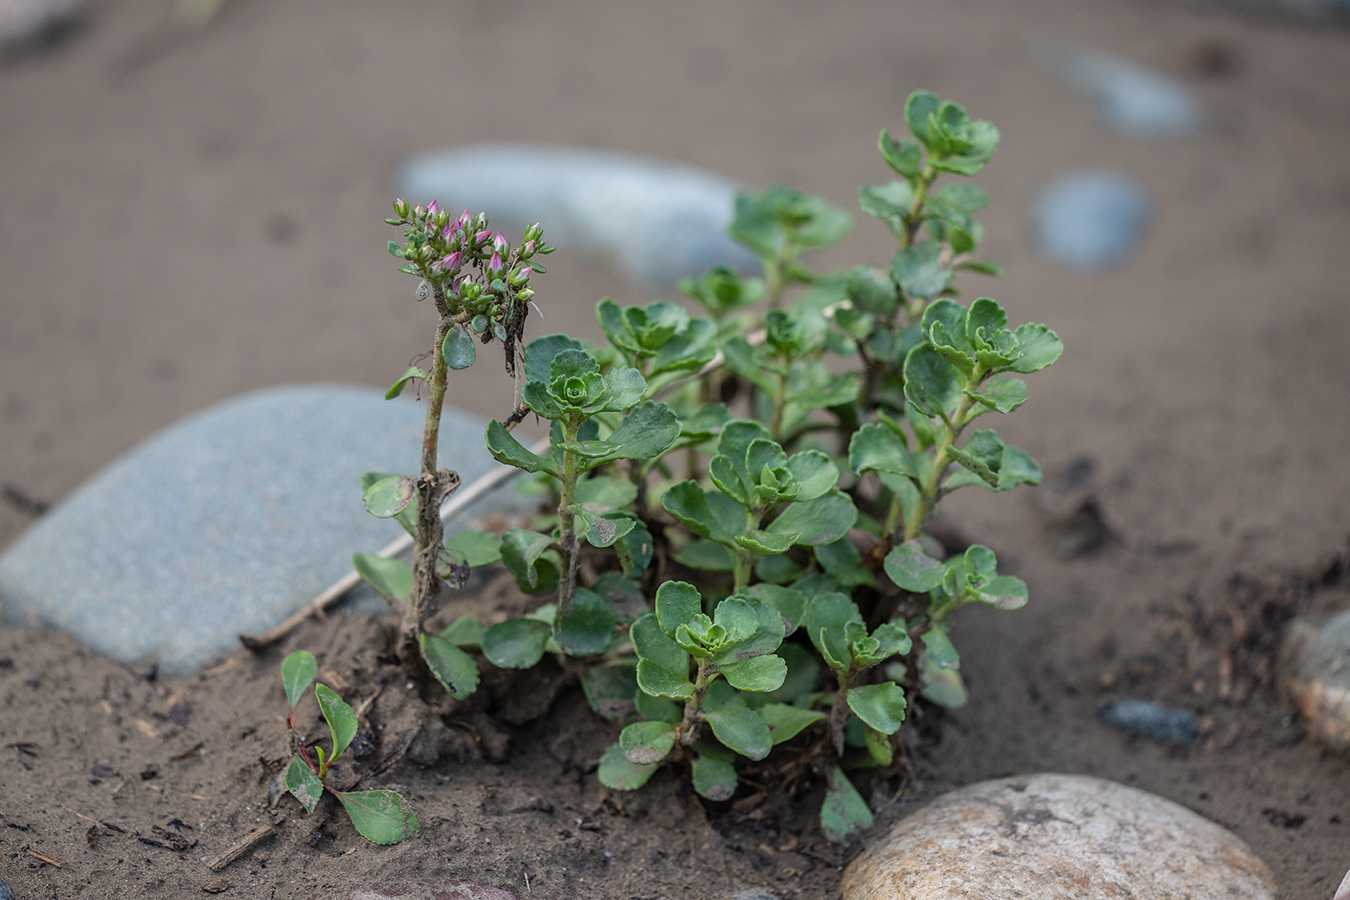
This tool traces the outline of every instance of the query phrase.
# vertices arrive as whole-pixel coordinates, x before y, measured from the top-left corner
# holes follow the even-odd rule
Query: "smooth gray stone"
[[[1029,217],[1034,241],[1038,249],[1054,262],[1074,270],[1092,272],[1123,263],[1135,253],[1150,217],[1150,203],[1144,188],[1134,180],[1118,173],[1088,170],[1066,173],[1048,184],[1031,202]]]
[[[91,649],[126,663],[156,660],[161,670],[176,677],[190,674],[239,649],[238,634],[262,632],[275,626],[349,571],[352,552],[376,553],[403,532],[395,522],[372,517],[363,507],[359,480],[366,471],[412,474],[418,469],[425,405],[408,400],[385,401],[380,391],[363,387],[307,385],[275,388],[237,397],[195,414],[147,440],[90,480],[38,521],[0,557],[0,612],[7,623],[47,624],[69,633]],[[441,427],[441,464],[458,471],[466,483],[497,465],[484,449],[484,421],[447,407]],[[468,515],[523,510],[531,504],[507,488],[477,502]]]
[[[1131,62],[1104,54],[1065,46],[1057,49],[1052,56],[1055,68],[1068,84],[1091,98],[1101,116],[1118,131],[1135,136],[1151,138],[1170,138],[1190,136],[1200,131],[1204,117],[1201,105],[1188,88],[1175,79]]]
[[[1350,21],[1350,0],[1183,0],[1187,5],[1211,9],[1220,8],[1248,12],[1296,17],[1310,24],[1345,24]]]
[[[630,278],[651,288],[664,288],[720,265],[751,272],[757,268],[754,257],[725,234],[732,217],[736,184],[713,173],[668,162],[590,149],[504,144],[472,146],[412,159],[396,174],[397,189],[409,202],[425,204],[435,199],[443,209],[486,213],[492,226],[514,241],[528,224],[542,223],[545,242],[564,251],[576,250],[612,259]]]
[[[1124,699],[1098,709],[1098,715],[1117,727],[1133,735],[1153,740],[1179,743],[1185,745],[1193,744],[1199,738],[1199,721],[1195,713],[1187,709],[1163,706],[1143,699]]]
[[[3,879],[0,879],[0,900],[15,900],[15,897]]]

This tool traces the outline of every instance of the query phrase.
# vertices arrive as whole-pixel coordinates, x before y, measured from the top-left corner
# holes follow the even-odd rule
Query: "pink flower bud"
[[[493,240],[493,244],[494,250],[499,251],[507,246],[507,242],[503,235],[500,231],[497,231]]]
[[[452,271],[456,270],[460,267],[461,255],[459,252],[452,252],[443,257],[438,263],[439,268],[443,271]]]
[[[475,243],[483,243],[489,238],[491,231],[486,229],[475,232],[474,239]]]
[[[437,201],[433,200],[428,205],[427,210],[428,214],[433,216],[437,213],[438,209]]]
[[[488,263],[487,268],[488,272],[494,275],[499,275],[503,267],[502,260],[499,253],[494,252]]]

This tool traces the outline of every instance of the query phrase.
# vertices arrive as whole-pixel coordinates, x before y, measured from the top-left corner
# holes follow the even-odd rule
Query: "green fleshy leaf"
[[[682,704],[666,699],[650,695],[640,690],[635,690],[634,702],[638,715],[647,720],[664,722],[674,726],[683,720],[683,708]]]
[[[833,542],[816,546],[815,557],[825,571],[842,587],[855,587],[861,585],[875,586],[876,580],[873,574],[863,563],[861,553],[849,538],[846,536]]]
[[[897,586],[912,593],[926,593],[938,587],[941,583],[944,570],[942,562],[930,556],[919,540],[911,540],[903,543],[888,554],[884,562],[884,568],[888,576]]]
[[[630,480],[625,478],[590,475],[579,479],[575,493],[577,503],[594,513],[604,513],[627,508],[636,498],[636,485]]]
[[[464,530],[456,533],[448,538],[445,542],[446,549],[460,554],[469,566],[477,567],[493,564],[501,561],[501,539],[499,535],[472,530]]]
[[[284,660],[282,666],[282,677],[289,707],[293,709],[297,706],[304,692],[315,679],[317,672],[317,663],[313,654],[306,650],[299,650],[288,655]]]
[[[850,688],[847,694],[847,701],[850,708],[858,717],[872,729],[887,735],[895,733],[903,722],[907,705],[903,689],[896,683],[888,681],[882,683]]]
[[[691,765],[691,777],[695,790],[699,795],[716,802],[728,801],[734,795],[738,781],[734,765],[730,762],[705,753],[696,753]]]
[[[389,790],[348,791],[338,795],[356,830],[373,843],[384,845],[396,844],[404,840],[407,834],[418,831],[420,826],[412,809],[400,794]]]
[[[929,118],[937,112],[941,105],[941,100],[935,95],[929,92],[920,90],[912,92],[907,99],[905,106],[905,120],[912,134],[931,151],[934,147],[929,142]]]
[[[834,490],[822,496],[805,502],[789,504],[767,529],[772,534],[798,534],[795,543],[814,546],[835,541],[844,536],[857,520],[857,510],[851,498],[840,491]]]
[[[298,754],[291,758],[285,773],[284,780],[287,789],[302,805],[307,813],[312,813],[322,795],[323,783]]]
[[[480,648],[487,628],[478,618],[471,616],[463,616],[456,619],[438,634],[439,638],[461,648],[465,647]]]
[[[786,467],[797,481],[800,487],[794,499],[798,503],[813,500],[826,494],[835,487],[839,479],[839,471],[837,466],[825,453],[815,450],[804,450],[793,455],[786,463]]]
[[[438,634],[420,633],[419,640],[422,656],[432,673],[446,690],[457,700],[462,700],[473,694],[479,683],[479,672],[476,662],[455,644]]]
[[[948,205],[967,213],[973,213],[983,210],[988,206],[989,198],[985,192],[976,186],[968,182],[956,182],[945,184],[937,190],[936,196]]]
[[[713,661],[721,667],[773,652],[782,644],[786,627],[784,619],[776,608],[749,597],[732,596],[721,600],[715,612],[715,621],[726,631],[726,640],[716,652]]]
[[[925,663],[929,666],[946,669],[959,669],[959,655],[946,632],[942,627],[933,627],[923,634],[922,640],[925,650]]]
[[[950,669],[933,666],[924,666],[922,673],[923,687],[920,694],[922,698],[944,708],[957,709],[964,707],[968,701],[968,694],[959,671],[955,669]]]
[[[758,712],[769,728],[774,745],[786,742],[811,725],[826,718],[825,713],[818,711],[780,703],[770,703],[759,708]]]
[[[708,540],[694,540],[675,551],[672,555],[673,559],[681,564],[700,571],[731,572],[735,567],[735,557],[732,550],[723,544]]]
[[[766,758],[772,747],[772,736],[767,725],[757,712],[742,705],[728,705],[713,709],[705,706],[704,713],[706,721],[719,741],[728,748],[740,754],[756,760]]]
[[[710,362],[717,353],[717,326],[706,318],[693,318],[683,331],[676,335],[658,351],[651,361],[649,372],[653,375],[700,368]]]
[[[416,498],[416,479],[410,476],[392,475],[379,480],[363,491],[363,502],[368,512],[379,518],[392,518],[407,508]]]
[[[894,283],[888,271],[872,266],[856,266],[848,272],[845,282],[846,295],[852,303],[855,312],[887,317],[893,316],[897,310],[899,300]]]
[[[614,545],[620,560],[623,573],[630,578],[638,578],[645,572],[653,558],[654,550],[654,542],[651,534],[642,522],[638,521],[633,528]]]
[[[1027,323],[1016,329],[1015,334],[1021,354],[1011,366],[1012,371],[1024,374],[1035,372],[1047,367],[1056,361],[1063,352],[1063,345],[1056,333],[1044,325],[1032,323]]]
[[[768,693],[780,689],[786,677],[787,669],[786,662],[776,655],[761,655],[739,662],[718,666],[727,682],[739,690]]]
[[[657,764],[666,757],[674,745],[676,731],[666,722],[641,721],[627,726],[620,735],[619,744],[625,757],[631,762],[639,764]]]
[[[784,638],[799,627],[806,615],[807,599],[803,593],[792,588],[772,584],[758,584],[745,589],[744,594],[775,610],[784,622]]]
[[[597,515],[582,507],[574,507],[574,512],[582,519],[585,526],[582,532],[587,541],[593,546],[603,548],[611,546],[635,527],[637,520],[625,514],[613,514]]]
[[[655,615],[662,631],[671,638],[681,625],[688,625],[695,617],[703,612],[701,596],[699,592],[693,585],[678,581],[667,581],[658,588],[655,600]]]
[[[621,411],[629,409],[640,402],[646,390],[646,381],[636,369],[629,367],[616,367],[604,376],[605,392],[600,411]]]
[[[530,473],[545,472],[556,477],[560,473],[552,460],[533,453],[512,436],[498,420],[491,420],[486,429],[486,446],[493,457],[498,461]]]
[[[784,553],[792,547],[800,537],[800,533],[776,534],[765,531],[757,530],[745,535],[735,537],[734,541],[737,546],[755,553],[763,555],[774,555]]]
[[[915,347],[907,354],[903,368],[904,378],[904,390],[907,400],[923,415],[950,420],[960,405],[962,392],[953,367],[927,343]]]
[[[641,690],[653,696],[674,700],[690,700],[694,694],[694,685],[688,680],[689,676],[663,668],[648,659],[640,659],[636,670],[638,683]]]
[[[388,600],[392,601],[406,598],[411,594],[414,581],[412,567],[402,559],[381,557],[371,554],[356,553],[351,558],[352,566],[358,574]]]
[[[538,584],[539,574],[535,564],[552,543],[551,537],[522,529],[516,528],[510,530],[503,535],[500,546],[502,562],[515,577],[533,587]]]
[[[484,656],[498,668],[525,669],[532,668],[541,659],[551,632],[549,624],[536,619],[520,618],[499,623],[488,628],[483,638],[482,649]]]
[[[909,139],[895,140],[887,130],[882,130],[879,137],[878,146],[880,153],[890,167],[909,180],[917,179],[921,172],[922,164],[922,150],[919,144]]]
[[[622,308],[610,298],[604,298],[596,304],[596,317],[602,331],[611,344],[630,354],[636,354],[640,348],[627,326]]]
[[[638,693],[635,664],[630,662],[604,666],[593,666],[586,669],[580,678],[584,695],[591,709],[603,718],[614,721],[621,721],[632,716],[635,710],[635,697]]]
[[[892,473],[915,479],[919,477],[913,456],[895,431],[884,424],[863,424],[854,434],[849,443],[849,464],[855,473],[860,475],[869,470]]]
[[[842,843],[854,834],[871,827],[874,820],[873,815],[861,795],[838,766],[830,771],[828,792],[821,810],[821,826],[828,840],[837,843]]]
[[[459,325],[452,325],[446,335],[442,343],[442,354],[447,366],[453,370],[463,370],[472,365],[476,357],[475,341],[470,333],[463,327]]]
[[[801,644],[790,642],[782,644],[776,654],[787,663],[787,675],[782,686],[772,694],[774,700],[786,704],[795,704],[815,692],[818,684],[821,666],[816,655]]]
[[[351,707],[335,692],[324,684],[317,684],[315,688],[315,695],[323,715],[329,727],[333,745],[330,762],[335,761],[350,744],[357,730],[357,720]]]
[[[940,295],[951,282],[952,272],[949,265],[944,260],[941,246],[930,241],[909,246],[893,255],[890,263],[892,275],[903,291],[911,297],[929,299]]]
[[[982,386],[980,392],[971,392],[971,396],[987,408],[1002,413],[1008,413],[1025,403],[1028,398],[1026,383],[1020,379],[1007,376],[1000,376],[991,379]]]
[[[680,436],[680,420],[667,404],[649,400],[639,404],[632,409],[609,438],[609,443],[617,445],[617,450],[607,458],[639,459],[644,460],[655,458],[671,446]]]
[[[564,334],[553,334],[538,337],[529,342],[525,350],[524,357],[525,376],[528,382],[536,382],[546,385],[549,380],[550,367],[553,359],[559,352],[570,349],[577,350],[584,349],[582,343],[576,339]]]
[[[710,505],[709,495],[693,480],[676,483],[666,491],[661,498],[661,504],[664,509],[698,536],[717,540],[721,543],[731,543],[732,535],[724,526]],[[737,532],[744,531],[744,513],[742,509],[742,526]],[[718,493],[711,496],[723,496]]]
[[[912,641],[902,623],[892,621],[880,624],[869,637],[853,644],[854,656],[860,664],[870,666],[896,655],[908,653],[912,645]]]
[[[573,597],[571,608],[559,618],[554,636],[557,643],[564,653],[574,657],[592,656],[604,652],[613,640],[617,619],[601,595],[589,589],[577,588]]]
[[[430,376],[426,371],[416,366],[410,366],[401,377],[393,383],[386,393],[385,399],[393,399],[397,397],[401,394],[408,383],[413,380],[428,380]]]
[[[723,425],[717,447],[718,453],[727,457],[741,480],[748,485],[757,483],[759,474],[758,470],[751,472],[747,466],[747,460],[751,445],[758,441],[762,441],[769,445],[774,443],[768,429],[759,422],[748,420],[732,420]]]
[[[909,183],[896,180],[883,185],[865,185],[859,188],[859,204],[862,211],[871,216],[881,219],[897,218],[902,219],[908,218],[914,195],[913,189]]]
[[[693,683],[688,679],[690,656],[669,637],[661,628],[655,613],[649,613],[635,621],[630,630],[630,639],[639,658],[637,677],[639,687],[648,694],[675,700],[686,700],[693,696]]]
[[[848,668],[851,662],[851,655],[848,649],[845,633],[850,623],[861,625],[863,621],[857,605],[849,598],[842,594],[830,592],[817,594],[810,599],[804,624],[808,636],[831,668],[836,670]]]
[[[602,756],[596,773],[599,781],[606,787],[616,790],[635,790],[643,786],[660,767],[659,763],[651,764],[640,764],[631,762],[625,755],[622,747],[617,742],[608,748]]]
[[[753,347],[742,337],[736,336],[723,341],[722,350],[727,367],[736,374],[746,379],[763,391],[770,392],[774,389],[773,380],[762,367]]]
[[[734,465],[728,456],[721,454],[716,454],[709,461],[709,477],[718,489],[742,505],[750,506],[753,502],[749,487],[743,478],[738,474]]]
[[[1002,266],[996,263],[987,261],[965,260],[956,264],[954,268],[972,271],[989,276],[996,277],[1002,273]]]
[[[893,748],[887,734],[868,727],[866,734],[866,745],[872,761],[878,766],[887,767],[892,764],[894,757]]]
[[[996,488],[999,483],[999,471],[1002,463],[1004,448],[1003,443],[994,430],[987,429],[974,432],[964,448],[948,447],[948,455],[961,466],[978,476],[990,486]]]

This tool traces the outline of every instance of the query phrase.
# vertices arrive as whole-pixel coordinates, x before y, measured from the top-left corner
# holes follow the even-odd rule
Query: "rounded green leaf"
[[[335,761],[350,744],[357,731],[357,720],[352,708],[335,692],[324,684],[317,684],[315,688],[315,695],[323,715],[330,729],[333,746],[329,762]]]
[[[797,534],[794,543],[812,546],[833,542],[844,536],[853,526],[857,519],[857,509],[850,497],[838,490],[834,490],[818,498],[798,503],[791,503],[769,526],[768,531],[777,534]]]
[[[903,543],[888,554],[884,562],[884,568],[888,576],[897,586],[912,593],[926,593],[941,585],[944,570],[942,562],[930,556],[919,540],[910,540]]]
[[[489,533],[468,529],[456,533],[448,538],[445,542],[446,549],[460,554],[469,566],[474,567],[489,565],[501,561],[501,536]]]
[[[760,655],[737,662],[719,665],[720,670],[728,683],[739,690],[759,692],[770,692],[778,690],[783,684],[787,673],[787,663],[777,655]]]
[[[1013,371],[1024,374],[1038,371],[1054,363],[1063,352],[1063,344],[1055,332],[1043,324],[1029,323],[1021,326],[1014,332],[1022,355],[1010,366]]]
[[[441,639],[461,648],[465,647],[480,648],[487,628],[478,618],[471,616],[463,616],[456,619],[438,634]]]
[[[284,778],[286,788],[302,805],[308,813],[312,813],[322,795],[323,785],[318,777],[299,755],[294,755],[287,766]]]
[[[439,634],[420,633],[419,641],[423,659],[442,686],[456,699],[465,699],[475,691],[479,683],[479,671],[475,661],[456,645]]]
[[[476,357],[476,351],[474,339],[466,329],[459,325],[452,325],[443,340],[441,349],[444,360],[449,368],[455,370],[465,369],[472,365]]]
[[[486,429],[486,446],[493,457],[498,461],[530,473],[545,472],[556,476],[558,472],[557,468],[551,460],[534,453],[525,447],[497,420],[491,420]]]
[[[630,662],[604,666],[593,666],[586,669],[580,679],[584,695],[592,710],[605,719],[621,721],[631,716],[635,709],[634,699],[638,692],[636,684],[635,665]]]
[[[956,709],[964,707],[968,701],[968,694],[959,671],[955,669],[949,669],[932,666],[924,666],[922,673],[923,686],[920,696],[932,703],[945,708]]]
[[[733,751],[756,760],[766,758],[772,747],[772,737],[768,727],[756,711],[743,706],[729,706],[719,709],[704,708],[705,720],[711,727],[714,734],[720,742]]]
[[[850,836],[868,828],[873,824],[873,815],[861,795],[838,766],[830,772],[828,792],[821,810],[821,826],[828,840],[841,844]]]
[[[959,669],[959,655],[946,632],[942,627],[935,626],[923,634],[922,639],[925,650],[924,662],[929,666],[946,669]]]
[[[784,637],[791,634],[803,621],[806,611],[807,600],[803,593],[795,589],[775,584],[757,584],[745,590],[744,594],[774,609],[782,619],[784,624]]]
[[[574,657],[584,657],[603,653],[613,640],[617,618],[602,597],[594,591],[584,588],[579,588],[574,592],[571,607],[558,618],[555,630],[554,638],[564,653]]]
[[[358,574],[388,600],[395,600],[408,597],[412,593],[414,579],[411,566],[404,560],[396,558],[387,558],[369,554],[358,554],[352,556],[352,566]]]
[[[818,450],[805,450],[795,454],[786,462],[786,467],[800,485],[794,502],[803,502],[815,499],[827,493],[835,487],[839,479],[839,468],[830,457]]]
[[[407,508],[416,499],[416,479],[410,476],[393,475],[378,480],[363,492],[363,502],[368,512],[380,518],[392,518]]]
[[[659,768],[659,763],[647,764],[634,763],[627,758],[620,744],[616,742],[607,749],[600,760],[596,776],[602,785],[615,790],[635,790],[643,786]]]
[[[737,546],[760,555],[775,555],[787,552],[801,537],[800,533],[776,534],[765,531],[757,530],[744,535],[735,537],[734,541]]]
[[[929,344],[925,343],[913,348],[906,356],[903,368],[905,397],[924,416],[948,418],[954,415],[961,401],[962,391],[953,367]]]
[[[826,718],[826,714],[820,711],[779,703],[771,703],[759,708],[758,712],[769,728],[775,745],[789,740],[811,725]]]
[[[304,692],[317,676],[317,663],[313,654],[306,650],[299,650],[290,654],[285,658],[281,667],[284,687],[289,705],[292,709],[297,706]]]
[[[655,601],[655,615],[662,631],[668,636],[673,636],[677,628],[682,625],[688,625],[695,617],[703,612],[701,596],[697,588],[690,584],[678,581],[667,581],[658,588]]]
[[[887,130],[881,130],[878,142],[879,151],[887,163],[899,174],[911,180],[917,179],[921,172],[922,150],[918,143],[909,139],[895,140]]]
[[[918,471],[912,455],[899,435],[889,427],[880,423],[863,424],[854,434],[849,442],[849,466],[858,475],[871,470],[886,472],[917,479]]]
[[[338,795],[356,830],[373,843],[384,845],[396,844],[402,841],[408,833],[419,831],[420,825],[411,807],[400,794],[390,790],[347,791]]]
[[[990,580],[978,593],[980,601],[996,608],[1006,610],[1014,610],[1026,605],[1028,598],[1028,591],[1025,582],[1013,576],[999,576]]]
[[[546,623],[535,619],[511,619],[492,626],[484,633],[482,649],[485,657],[499,668],[528,669],[537,664],[542,656],[552,628]]]
[[[926,242],[910,246],[893,255],[891,261],[891,273],[903,291],[912,297],[923,299],[929,299],[937,296],[945,290],[951,281],[953,273],[938,243]]]
[[[734,795],[738,781],[734,765],[730,762],[708,754],[696,753],[691,765],[691,776],[694,787],[698,794],[710,800],[719,802],[729,800]]]
[[[659,721],[642,721],[627,726],[620,735],[619,745],[622,749],[624,755],[631,763],[648,764],[658,763],[667,756],[674,745],[676,731],[667,723]]]
[[[416,379],[425,381],[429,378],[429,374],[424,370],[416,366],[410,366],[400,378],[393,383],[386,393],[385,399],[393,399],[399,396],[407,385],[409,381]]]
[[[881,683],[852,688],[847,693],[847,701],[850,708],[868,726],[884,734],[892,734],[898,730],[904,719],[907,704],[904,691],[898,684],[889,681]]]
[[[502,561],[508,570],[518,579],[533,587],[537,584],[539,575],[534,565],[552,543],[552,537],[518,528],[512,528],[503,535],[501,543],[501,553]]]

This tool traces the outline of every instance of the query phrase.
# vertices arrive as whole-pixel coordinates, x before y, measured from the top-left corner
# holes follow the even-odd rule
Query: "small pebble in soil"
[[[686,276],[696,276],[719,264],[751,272],[756,266],[751,254],[727,236],[737,184],[710,172],[671,162],[585,148],[504,144],[474,146],[414,158],[404,165],[396,177],[398,192],[412,202],[438,201],[441,208],[488,212],[491,225],[509,238],[537,220],[543,224],[545,241],[565,251],[576,250],[613,259],[631,279],[649,288],[668,288]]]
[[[1163,706],[1147,700],[1128,698],[1099,708],[1097,714],[1112,724],[1130,734],[1152,740],[1178,743],[1184,745],[1191,745],[1199,738],[1199,721],[1197,715],[1189,709]]]
[[[90,648],[127,664],[155,658],[162,674],[185,677],[240,649],[237,635],[269,630],[349,571],[352,552],[376,552],[403,533],[397,524],[370,516],[363,507],[359,481],[364,472],[416,473],[426,406],[407,400],[386,401],[382,389],[307,384],[269,389],[237,397],[195,414],[161,432],[117,460],[34,523],[0,557],[0,618],[11,624],[45,623],[64,631]],[[484,421],[447,407],[441,429],[441,458],[452,463],[466,484],[496,465],[483,447]],[[495,492],[469,509],[468,516],[529,510],[531,502],[508,490]],[[169,711],[170,721],[186,723],[190,706]]]
[[[1029,900],[1126,896],[1139,900],[1160,900],[1177,897],[1224,897],[1230,900],[1273,900],[1275,887],[1269,870],[1241,840],[1221,827],[1164,798],[1103,779],[1072,775],[1039,774],[982,782],[944,795],[881,834],[845,871],[841,887],[842,900],[904,897],[908,900],[954,900],[966,897],[1018,897]]]
[[[1189,136],[1199,131],[1204,117],[1200,104],[1187,87],[1169,76],[1129,61],[1101,53],[1063,45],[1053,53],[1052,62],[1059,75],[1071,86],[1091,98],[1100,116],[1115,129],[1131,136],[1153,138],[1171,138]]]
[[[1307,722],[1307,731],[1320,743],[1343,752],[1350,752],[1350,609],[1333,615],[1297,619],[1288,626],[1279,653],[1279,665],[1282,685],[1296,707],[1301,718]]]
[[[1033,239],[1039,251],[1056,263],[1076,271],[1093,272],[1121,264],[1134,255],[1149,219],[1150,203],[1144,188],[1132,178],[1109,171],[1087,170],[1065,173],[1046,185],[1031,202],[1028,214]]]

